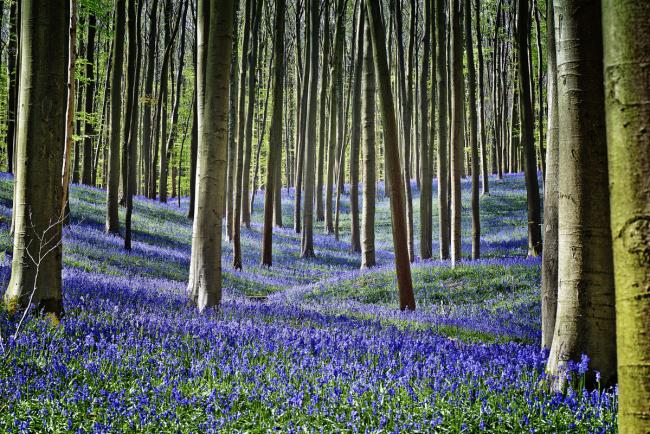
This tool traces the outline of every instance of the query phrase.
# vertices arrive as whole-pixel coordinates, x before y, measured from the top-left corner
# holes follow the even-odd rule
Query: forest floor
[[[191,221],[186,218],[187,199],[163,204],[138,197],[135,202],[133,251],[123,251],[121,238],[104,234],[105,191],[73,185],[71,192],[71,224],[64,232],[64,316],[58,326],[33,317],[14,339],[17,320],[0,311],[0,330],[5,344],[0,356],[0,432],[9,432],[353,432],[608,432],[615,431],[617,399],[615,391],[582,391],[586,362],[575,366],[571,388],[566,394],[551,393],[543,372],[547,354],[540,350],[540,259],[527,259],[526,190],[521,174],[490,179],[491,194],[481,198],[482,260],[464,262],[452,269],[448,261],[416,261],[412,270],[418,311],[406,313],[399,312],[392,256],[389,203],[380,186],[377,205],[377,268],[359,271],[360,257],[349,250],[349,196],[342,196],[341,241],[324,234],[322,221],[315,227],[315,259],[299,258],[300,236],[292,230],[292,194],[283,190],[283,229],[275,229],[273,267],[260,266],[263,194],[257,193],[251,229],[242,228],[243,272],[231,269],[232,247],[224,240],[224,300],[220,310],[199,314],[188,303],[186,288],[190,256]],[[0,246],[5,253],[0,263],[1,292],[9,281],[11,258],[11,178],[0,174]],[[463,181],[463,251],[469,253],[471,229],[468,180]],[[419,196],[414,189],[414,215],[418,234]],[[437,234],[437,209],[434,205],[434,238]]]

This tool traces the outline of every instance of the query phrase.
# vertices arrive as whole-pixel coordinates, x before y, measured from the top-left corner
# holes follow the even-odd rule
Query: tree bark
[[[365,25],[364,34],[363,62],[362,105],[362,144],[363,180],[362,195],[363,193],[361,224],[361,269],[373,267],[376,265],[375,250],[375,214],[376,192],[376,134],[375,127],[376,123],[375,106],[376,85],[375,80],[370,29]],[[360,18],[367,25],[366,8],[362,2]]]
[[[275,61],[273,72],[273,110],[269,135],[269,154],[267,158],[267,166],[264,207],[264,221],[262,247],[262,264],[270,267],[272,263],[272,238],[275,195],[278,191],[275,184],[281,180],[278,173],[281,169],[283,120],[282,105],[284,88],[283,86],[284,64],[285,0],[276,0],[275,35],[274,47]]]
[[[616,348],[612,251],[609,212],[606,135],[605,129],[601,14],[599,2],[583,0],[554,0],[555,19],[558,26],[557,45],[559,128],[559,234],[558,305],[554,336],[547,368],[555,380],[554,388],[563,389],[566,383],[565,369],[569,360],[579,360],[582,354],[589,355],[591,368],[601,373],[601,386],[608,387],[616,382]],[[597,387],[594,371],[586,373],[586,387]]]
[[[323,48],[322,73],[320,95],[320,100],[319,139],[319,144],[317,170],[316,203],[316,217],[317,221],[324,221],[323,184],[327,145],[326,146],[327,136],[327,93],[329,85],[330,29],[330,0],[324,0],[323,5],[323,18],[324,22],[323,35]]]
[[[13,0],[10,5],[9,37],[7,55],[8,95],[6,145],[7,143],[7,173],[14,173],[14,152],[16,145],[17,102],[18,92],[17,84],[19,56],[18,49],[20,27],[18,24],[20,19],[19,8],[20,10],[19,2]]]
[[[628,3],[606,0],[602,4],[603,24],[605,92],[611,208],[611,225],[616,291],[616,330],[619,398],[618,427],[622,434],[650,432],[650,366],[648,358],[650,353],[650,299],[647,292],[650,287],[650,144],[650,85],[649,74],[650,58],[647,48],[647,37],[650,33],[650,3],[640,0]]]
[[[58,317],[63,313],[62,292],[62,279],[61,214],[63,149],[66,131],[65,120],[67,88],[67,34],[69,15],[68,3],[63,1],[22,0],[21,5],[21,34],[19,104],[20,114],[16,140],[15,221],[11,278],[3,300],[9,312],[27,308],[32,304],[36,306],[38,312],[48,313]]]
[[[221,300],[221,247],[222,219],[224,204],[228,139],[228,118],[230,67],[232,44],[232,26],[233,0],[198,0],[198,66],[197,70],[199,135],[197,170],[197,196],[192,235],[192,248],[188,288],[191,299],[200,312],[206,308],[219,305]]]
[[[110,100],[110,124],[107,173],[107,201],[106,224],[106,232],[119,235],[119,228],[118,199],[120,179],[120,139],[121,117],[122,69],[124,58],[125,13],[126,5],[125,0],[117,0],[115,18],[115,35],[112,59]]]
[[[476,32],[478,63],[479,112],[480,140],[480,154],[482,186],[482,195],[489,195],[488,167],[487,152],[487,141],[485,125],[486,121],[485,108],[484,61],[483,54],[481,30],[481,23],[480,4],[479,0],[475,0]]]
[[[385,147],[388,165],[387,170],[392,188],[390,199],[393,242],[395,257],[395,265],[401,310],[415,310],[415,300],[413,292],[408,247],[408,241],[406,227],[406,218],[404,210],[404,188],[399,156],[398,135],[393,98],[389,83],[384,80],[380,80],[378,90],[382,115],[382,121],[385,137]],[[385,48],[386,44],[385,31],[381,18],[380,4],[372,0],[366,0],[366,5],[368,12],[369,25],[372,42],[375,73],[378,77],[389,77],[389,71]]]
[[[444,0],[436,0],[436,6],[435,14],[437,47],[436,52],[437,60],[436,72],[437,78],[438,126],[437,137],[438,147],[437,162],[438,184],[439,228],[439,238],[440,260],[449,259],[450,231],[449,188],[448,182],[449,174],[448,158],[447,107],[447,73],[446,18]]]
[[[464,145],[463,141],[464,97],[462,90],[463,82],[463,38],[461,24],[460,0],[451,0],[450,7],[451,39],[450,50],[452,57],[450,64],[452,84],[451,89],[451,151],[450,155],[451,177],[451,254],[452,266],[461,260],[461,214],[462,210],[461,197],[462,158]]]
[[[362,83],[364,51],[364,17],[363,12],[364,8],[360,4],[356,26],[356,51],[354,59],[354,69],[352,103],[351,136],[350,163],[350,202],[351,224],[351,250],[354,252],[361,252],[360,227],[359,216],[359,160],[361,136],[361,117]]]

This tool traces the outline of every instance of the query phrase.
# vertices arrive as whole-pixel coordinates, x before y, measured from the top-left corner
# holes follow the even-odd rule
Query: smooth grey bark
[[[373,267],[376,265],[375,248],[375,213],[376,191],[376,133],[375,128],[376,122],[375,107],[376,103],[375,98],[376,93],[373,56],[372,51],[372,42],[370,36],[370,30],[366,24],[364,31],[362,99],[362,145],[363,181],[362,193],[363,194],[361,224],[361,269]],[[362,4],[360,17],[367,25],[365,6]]]
[[[438,117],[437,144],[438,143],[437,163],[438,185],[439,227],[439,238],[440,260],[449,259],[450,229],[449,190],[448,180],[449,176],[448,153],[447,118],[447,91],[447,68],[446,23],[445,4],[444,0],[436,0],[436,5],[435,15],[437,47],[436,52],[436,61]]]
[[[320,115],[319,124],[319,141],[317,169],[316,200],[316,217],[317,221],[324,221],[324,204],[323,200],[324,178],[324,173],[327,145],[326,147],[328,126],[327,123],[327,95],[329,84],[330,42],[330,0],[324,0],[322,13],[324,22],[323,31],[322,74],[320,92],[320,106],[319,111]]]
[[[225,190],[228,138],[228,119],[230,67],[232,44],[232,23],[233,0],[198,0],[198,80],[198,98],[199,138],[196,181],[197,195],[192,234],[192,246],[188,290],[191,299],[200,312],[206,308],[219,305],[221,300],[221,254],[222,220]]]
[[[599,2],[584,0],[554,0],[556,26],[556,45],[558,75],[559,149],[560,170],[559,174],[558,283],[558,305],[554,336],[547,367],[557,390],[566,387],[565,371],[570,360],[578,361],[584,353],[590,358],[590,368],[585,377],[586,387],[596,387],[595,370],[600,372],[600,386],[607,387],[616,382],[616,347],[613,274],[605,119],[601,10]]]
[[[557,308],[558,274],[558,199],[559,163],[559,143],[557,89],[557,71],[555,33],[555,26],[553,2],[549,1],[547,5],[547,90],[548,94],[547,111],[548,109],[546,160],[546,179],[544,185],[544,232],[542,260],[541,306],[542,318],[541,324],[542,330],[542,348],[550,349],[553,338]]]
[[[451,185],[451,260],[454,266],[461,258],[461,214],[462,210],[461,199],[462,155],[464,146],[463,133],[464,109],[463,100],[464,96],[462,91],[463,83],[463,38],[461,24],[460,0],[451,0],[450,7],[451,39],[450,44],[450,51],[452,58],[450,59],[451,73],[451,137],[450,167]]]
[[[32,304],[41,312],[52,314],[57,317],[63,313],[62,290],[61,204],[62,194],[62,171],[67,89],[67,75],[68,59],[67,54],[69,9],[66,1],[23,0],[21,4],[20,81],[18,101],[20,113],[16,141],[16,171],[14,208],[15,220],[11,277],[3,300],[9,312],[15,312]]]
[[[489,189],[488,171],[487,148],[486,125],[485,104],[484,63],[481,30],[480,0],[475,0],[475,15],[478,64],[478,81],[479,97],[478,102],[479,106],[480,146],[481,175],[482,181],[482,195],[489,195]]]
[[[356,52],[354,56],[354,69],[352,97],[351,141],[350,158],[350,203],[351,225],[351,250],[354,252],[361,252],[361,247],[359,213],[359,160],[361,136],[361,112],[363,63],[364,55],[364,25],[363,6],[360,4],[356,27]]]
[[[107,203],[105,228],[108,233],[119,234],[119,229],[118,199],[120,179],[120,147],[122,96],[122,71],[124,56],[126,1],[122,0],[117,0],[115,18],[115,36],[112,57],[110,100],[110,124],[107,171]]]

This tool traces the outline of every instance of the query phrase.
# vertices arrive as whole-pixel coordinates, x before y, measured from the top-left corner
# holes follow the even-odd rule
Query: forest
[[[0,9],[0,433],[423,432],[490,433],[650,433],[650,0],[3,0]]]

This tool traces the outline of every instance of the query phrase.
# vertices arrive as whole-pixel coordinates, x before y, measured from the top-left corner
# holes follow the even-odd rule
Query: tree
[[[324,221],[323,189],[325,158],[327,148],[326,144],[327,138],[327,96],[329,79],[330,47],[330,0],[324,0],[323,5],[323,19],[324,23],[323,30],[322,74],[320,93],[320,106],[319,110],[320,114],[319,125],[319,147],[317,167],[316,208],[316,215],[317,221]]]
[[[88,31],[86,49],[86,73],[85,96],[85,112],[87,117],[94,112],[95,84],[95,41],[97,20],[94,13],[90,13],[88,21]],[[92,122],[87,118],[84,124],[84,131],[82,173],[82,183],[86,185],[93,185],[92,179],[93,145],[92,141],[95,130]]]
[[[550,348],[553,338],[557,308],[558,274],[558,192],[559,170],[559,142],[557,94],[557,66],[556,59],[555,26],[553,2],[549,1],[547,5],[547,47],[548,81],[547,85],[548,99],[547,107],[548,111],[546,160],[547,164],[544,187],[544,234],[542,260],[541,309],[542,315],[542,348]]]
[[[274,45],[276,58],[273,70],[273,108],[269,138],[269,153],[267,161],[267,169],[265,191],[263,240],[262,245],[262,264],[270,267],[272,263],[272,239],[274,204],[276,199],[274,196],[279,192],[276,188],[276,183],[280,182],[279,173],[281,169],[282,138],[283,120],[282,104],[284,91],[283,82],[285,66],[284,62],[285,10],[285,0],[276,0],[275,35]]]
[[[8,88],[7,125],[6,141],[7,147],[7,172],[14,173],[14,157],[16,142],[17,90],[18,68],[19,59],[18,54],[18,47],[20,26],[18,25],[19,19],[19,2],[13,0],[10,5],[9,37],[7,55],[7,73],[9,85]]]
[[[62,185],[61,214],[60,218],[64,223],[67,221],[68,199],[68,195],[70,180],[71,153],[73,142],[76,90],[75,72],[77,49],[76,50],[77,34],[77,9],[75,0],[71,0],[69,4],[69,11],[70,15],[69,24],[68,49],[67,100],[66,107],[66,127],[62,175]]]
[[[332,80],[330,90],[330,106],[327,173],[325,198],[325,213],[326,231],[329,235],[334,233],[333,189],[335,169],[335,164],[337,152],[343,144],[340,123],[344,120],[339,116],[340,108],[344,104],[342,96],[343,92],[343,53],[344,33],[345,29],[343,20],[344,16],[344,0],[336,0],[336,27],[334,41],[334,55],[332,71]]]
[[[364,48],[364,20],[363,7],[360,5],[356,26],[356,43],[355,41],[356,52],[354,58],[352,102],[351,138],[350,157],[350,203],[351,225],[351,250],[354,252],[361,252],[360,228],[359,217],[359,159],[361,136],[361,102]]]
[[[361,238],[361,269],[374,267],[376,263],[375,252],[375,239],[374,235],[375,225],[376,177],[375,139],[376,135],[375,128],[376,120],[375,111],[376,99],[375,101],[376,88],[371,36],[369,27],[363,24],[367,22],[366,9],[362,2],[360,17],[363,23],[358,26],[364,27],[364,45],[362,54],[363,58],[362,111],[362,121],[363,185],[362,193],[363,197],[362,205]]]
[[[481,232],[479,206],[479,161],[476,100],[476,77],[474,59],[474,49],[472,39],[472,9],[471,0],[465,0],[465,8],[464,21],[468,76],[468,91],[469,117],[468,121],[469,131],[469,143],[471,151],[471,168],[472,186],[471,195],[472,217],[472,260],[480,259],[480,236]]]
[[[302,242],[301,257],[314,257],[313,236],[313,211],[314,181],[313,174],[315,170],[315,150],[317,103],[318,61],[318,32],[314,31],[309,34],[309,89],[306,112],[304,177],[304,190],[302,236]],[[319,5],[318,0],[308,0],[310,25],[311,29],[318,29]]]
[[[242,121],[245,117],[246,87],[247,83],[246,79],[249,67],[249,62],[245,60],[249,54],[250,32],[250,28],[253,21],[252,15],[255,4],[255,0],[246,0],[245,5],[245,13],[239,81],[238,113],[237,154],[235,162],[234,195],[232,198],[233,203],[231,221],[227,223],[231,225],[233,248],[233,268],[242,270],[241,243],[240,237],[241,225],[242,184],[241,182],[244,162],[245,138],[245,131],[246,123]],[[253,69],[249,73],[254,74]],[[234,154],[231,158],[235,158]]]
[[[605,134],[601,12],[599,3],[586,0],[554,0],[555,18],[558,27],[556,43],[559,121],[559,217],[558,240],[559,249],[558,268],[558,300],[556,324],[547,369],[554,380],[554,388],[563,389],[566,381],[564,372],[570,360],[579,360],[582,354],[589,355],[591,368],[600,372],[602,385],[606,387],[616,382],[616,349],[613,272],[610,230],[606,139]],[[596,387],[595,371],[589,371],[586,378],[586,385]]]
[[[16,140],[15,224],[11,278],[4,296],[4,302],[10,312],[33,305],[40,311],[58,316],[63,313],[62,290],[62,280],[61,215],[63,150],[66,131],[67,70],[68,66],[67,50],[69,9],[66,1],[23,0],[21,4],[21,31],[19,105],[20,114]]]
[[[530,29],[528,9],[528,0],[519,0],[519,12],[517,16],[517,45],[520,98],[521,112],[521,138],[525,163],[525,175],[527,194],[528,232],[528,256],[537,256],[542,253],[542,247],[539,187],[538,183],[534,133],[534,119],[531,95],[530,74],[528,56],[528,44]]]
[[[606,0],[602,2],[603,26],[605,97],[610,198],[611,202],[611,225],[616,294],[616,340],[617,344],[619,401],[618,426],[621,433],[641,433],[650,431],[650,366],[647,361],[650,351],[650,299],[647,292],[650,287],[650,186],[650,137],[647,132],[650,125],[650,81],[647,72],[650,59],[647,47],[647,37],[650,33],[650,2],[628,3]]]
[[[487,142],[485,126],[486,119],[485,114],[484,85],[484,66],[481,31],[481,25],[480,0],[475,0],[476,32],[478,63],[478,76],[479,100],[480,150],[481,166],[482,188],[482,194],[485,195],[489,194],[488,170],[487,151],[486,153]],[[470,8],[467,9],[469,14]]]
[[[192,248],[188,288],[191,299],[201,312],[208,307],[219,305],[221,298],[221,247],[222,219],[224,204],[227,150],[228,142],[228,119],[230,67],[232,44],[232,24],[233,0],[198,0],[197,31],[198,63],[197,67],[199,136],[197,166],[197,194],[192,234]]]
[[[463,82],[463,69],[462,42],[463,38],[460,19],[460,0],[452,0],[450,4],[450,12],[451,34],[450,51],[452,58],[450,59],[452,84],[451,89],[451,151],[450,155],[451,197],[451,259],[453,265],[461,259],[461,214],[462,210],[461,201],[462,154],[464,145],[463,134],[464,110],[462,86]]]
[[[110,99],[110,124],[107,175],[107,189],[106,232],[119,235],[119,227],[118,200],[120,177],[120,149],[121,118],[122,68],[124,57],[125,23],[125,0],[116,0],[115,25],[115,35],[112,61]]]
[[[432,177],[430,170],[430,151],[428,129],[429,118],[428,107],[427,89],[429,78],[430,50],[430,40],[431,20],[432,12],[431,8],[432,4],[431,0],[425,0],[424,11],[425,19],[423,41],[423,53],[422,68],[420,80],[420,125],[421,129],[420,136],[420,174],[421,184],[420,207],[420,254],[423,259],[430,259],[432,255]]]
[[[399,156],[397,125],[392,93],[389,82],[385,80],[378,80],[379,96],[384,134],[384,144],[388,165],[386,169],[392,188],[390,200],[393,242],[395,257],[395,265],[401,310],[415,310],[415,300],[413,294],[406,225],[406,218],[404,210],[404,188]],[[368,23],[370,30],[375,70],[376,77],[390,77],[385,48],[386,44],[385,30],[381,18],[380,4],[372,0],[366,0],[366,7],[368,11]]]
[[[436,0],[435,21],[437,46],[436,53],[436,61],[438,116],[438,128],[437,133],[438,153],[437,158],[439,221],[439,239],[440,259],[449,259],[450,234],[449,195],[448,181],[449,171],[448,162],[447,109],[447,56],[445,4],[444,0]]]
[[[140,30],[140,18],[143,5],[143,1],[131,0],[128,5],[127,20],[128,41],[127,48],[127,72],[126,81],[127,103],[132,108],[125,111],[124,127],[127,140],[127,176],[124,184],[126,189],[125,194],[126,206],[124,246],[126,250],[131,250],[132,228],[133,198],[136,188],[137,148],[139,127],[138,122],[139,114],[138,101],[140,74],[141,45]]]

